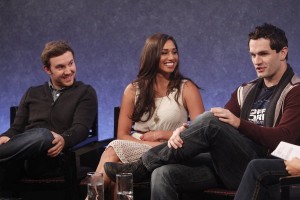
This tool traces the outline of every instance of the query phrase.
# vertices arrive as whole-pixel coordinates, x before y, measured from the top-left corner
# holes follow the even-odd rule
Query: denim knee
[[[250,169],[255,169],[258,163],[259,165],[260,161],[259,159],[254,159],[249,162],[247,167]]]
[[[52,142],[54,138],[52,134],[48,129],[42,128],[35,128],[25,131],[24,133],[15,135],[5,144],[0,147],[1,151],[0,154],[0,162],[5,162],[13,160],[26,159],[37,157],[49,150],[53,145]]]
[[[202,114],[197,116],[194,120],[191,125],[195,126],[195,127],[199,126],[202,127],[206,126],[215,125],[217,126],[221,124],[219,123],[223,123],[216,117],[215,117],[213,113],[208,111],[207,111]]]
[[[34,129],[30,129],[24,132],[26,133],[26,132],[31,134],[31,137],[35,137],[36,139],[47,140],[51,140],[51,142],[54,138],[52,134],[48,129],[44,128],[32,128]]]
[[[172,199],[176,200],[178,199],[178,195],[176,189],[176,185],[171,176],[170,170],[169,169],[167,165],[165,166],[163,166],[156,169],[152,172],[151,183],[151,200],[159,200]]]
[[[162,166],[158,168],[157,168],[152,172],[151,179],[151,184],[155,184],[157,186],[162,183],[162,182],[167,183],[173,184],[171,180],[171,176],[170,171],[167,165],[166,166]]]
[[[52,134],[48,129],[44,128],[34,128],[29,130],[28,129],[25,133],[24,131],[24,137],[27,133],[28,135],[28,137],[24,138],[25,140],[28,139],[28,143],[31,143],[32,145],[39,146],[46,146],[46,148],[50,148],[48,147],[52,146],[52,142],[54,138]],[[29,142],[30,141],[32,142]]]
[[[266,168],[265,169],[266,163],[265,159],[254,159],[249,162],[247,167],[246,170],[247,173],[252,173],[252,177],[255,173],[256,176],[260,176],[262,172],[263,173],[264,173]],[[268,163],[267,164],[268,166]]]

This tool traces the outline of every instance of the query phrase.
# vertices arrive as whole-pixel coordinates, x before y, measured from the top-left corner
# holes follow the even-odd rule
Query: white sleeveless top
[[[178,98],[178,104],[175,100],[175,90],[167,96],[160,98],[156,98],[155,101],[156,109],[152,117],[146,122],[135,122],[134,127],[135,133],[133,133],[133,137],[137,133],[141,133],[150,131],[151,130],[164,130],[173,131],[187,121],[188,113],[183,104],[183,99],[182,95],[184,83],[188,80],[183,80],[181,86],[181,91]],[[110,145],[114,150],[119,158],[123,163],[133,162],[137,161],[140,157],[152,147],[150,145],[144,144],[139,143],[127,140],[115,140],[108,144],[108,148]],[[155,124],[155,117],[157,113],[159,120]],[[146,119],[147,114],[142,115],[142,119]],[[139,93],[137,89],[135,102],[136,101]]]
[[[188,114],[188,113],[183,104],[183,98],[182,96],[184,83],[188,80],[183,80],[181,86],[181,91],[178,98],[178,103],[176,102],[175,97],[175,96],[177,89],[172,92],[167,96],[166,96],[159,98],[155,98],[155,102],[156,108],[153,115],[148,121],[144,122],[136,122],[134,125],[134,130],[138,132],[147,132],[153,130],[168,130],[172,131],[179,127],[184,123],[187,122]],[[142,116],[142,120],[147,119],[145,118],[149,115],[145,114]],[[156,114],[159,119],[156,123],[155,120],[154,120],[156,116]],[[137,89],[136,101],[138,96],[139,92]]]

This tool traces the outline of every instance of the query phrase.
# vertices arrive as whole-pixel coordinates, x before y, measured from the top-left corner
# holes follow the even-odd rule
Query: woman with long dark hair
[[[140,68],[136,79],[126,87],[122,100],[118,125],[118,139],[111,142],[102,155],[96,171],[103,173],[105,186],[109,185],[110,180],[106,175],[102,165],[106,162],[133,162],[140,158],[143,153],[169,139],[175,129],[187,122],[188,115],[192,121],[198,115],[204,112],[204,108],[198,86],[192,81],[184,77],[179,70],[179,57],[177,44],[173,37],[165,34],[158,33],[151,36],[147,39],[143,48],[140,61]],[[132,124],[134,124],[134,131],[132,134]]]

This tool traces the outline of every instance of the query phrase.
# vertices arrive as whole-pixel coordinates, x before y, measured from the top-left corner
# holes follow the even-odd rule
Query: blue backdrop
[[[300,52],[300,0],[270,0],[266,1],[256,0],[145,0],[24,0],[0,0],[0,128],[0,133],[4,132],[9,126],[9,106],[18,104],[22,95],[29,86],[40,84],[48,80],[48,76],[43,72],[40,57],[44,44],[48,41],[61,39],[69,41],[75,52],[78,74],[77,79],[93,85],[97,92],[99,103],[99,138],[104,139],[113,136],[113,107],[120,104],[123,91],[127,84],[133,80],[137,74],[140,52],[147,37],[157,32],[163,32],[174,36],[178,43],[181,62],[181,70],[185,76],[192,78],[197,84],[203,88],[202,93],[206,109],[216,106],[222,106],[229,98],[232,91],[240,84],[256,77],[248,52],[247,35],[257,25],[268,22],[280,27],[285,30],[289,41],[289,62],[299,74]]]

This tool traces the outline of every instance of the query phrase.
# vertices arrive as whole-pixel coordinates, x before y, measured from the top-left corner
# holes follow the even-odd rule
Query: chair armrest
[[[69,151],[73,153],[76,157],[81,156],[85,154],[89,154],[88,153],[99,149],[104,147],[105,145],[106,144],[101,142],[95,141],[88,143],[82,146],[76,146],[72,148],[69,149]]]
[[[297,176],[290,176],[282,177],[279,179],[281,187],[286,186],[298,184],[300,184],[300,175],[295,175]]]
[[[93,171],[96,166],[94,165],[97,165],[98,159],[97,155],[101,153],[102,153],[107,145],[111,140],[112,139],[106,139],[108,140],[100,141],[93,141],[89,143],[87,143],[83,145],[76,146],[67,150],[64,152],[65,156],[65,174],[67,179],[72,179],[72,181],[78,180],[82,178],[85,174],[82,174],[81,168],[84,167],[88,167],[92,169]],[[82,158],[86,158],[85,160]],[[83,162],[86,161],[85,163]]]
[[[90,164],[94,162],[90,162],[86,165],[91,166],[93,166],[98,164],[98,160],[97,156],[99,155],[100,156],[105,149],[106,147],[112,139],[105,139],[107,140],[99,141],[93,141],[89,143],[87,143],[82,146],[76,146],[70,149],[69,150],[72,155],[74,160],[76,160],[76,165],[78,170],[81,165],[81,158],[84,157],[93,157],[89,159],[91,160],[91,159],[95,162],[96,160],[96,163],[92,164]]]

